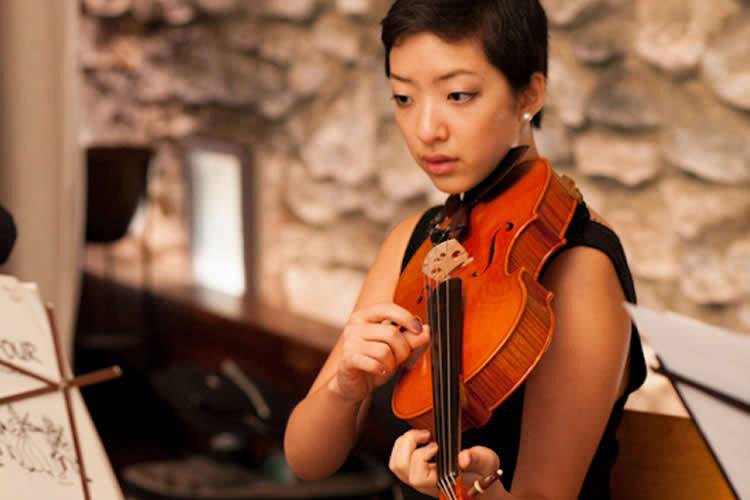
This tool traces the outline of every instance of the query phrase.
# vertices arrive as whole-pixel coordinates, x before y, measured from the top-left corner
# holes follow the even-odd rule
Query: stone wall
[[[153,259],[152,280],[189,280],[188,248],[183,211],[185,198],[177,146],[181,137],[196,133],[243,144],[251,150],[262,190],[258,202],[261,207],[259,285],[264,300],[336,324],[345,322],[367,269],[387,230],[405,215],[443,200],[410,159],[393,120],[379,37],[379,22],[391,2],[384,0],[83,0],[81,71],[84,91],[83,144],[152,144],[158,150],[145,224],[135,225],[131,236],[107,252],[127,268],[138,263],[138,242],[143,239]],[[750,69],[750,3],[737,0],[545,0],[552,29],[548,99],[543,130],[537,135],[541,152],[577,181],[587,201],[608,219],[621,236],[636,279],[640,301],[648,306],[665,307],[728,327],[750,332]],[[101,249],[90,248],[89,265],[105,262]]]

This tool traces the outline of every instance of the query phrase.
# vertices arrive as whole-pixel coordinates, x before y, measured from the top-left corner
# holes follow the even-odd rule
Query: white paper
[[[750,336],[736,333],[700,322],[671,312],[660,312],[637,306],[625,304],[636,324],[640,333],[646,337],[668,370],[742,401],[750,402]],[[686,404],[718,460],[727,478],[740,498],[750,498],[750,414],[724,402],[697,388],[681,383],[675,383],[675,387]]]
[[[37,500],[41,499],[72,500],[85,499],[64,393],[57,391],[49,394],[0,405],[0,491],[3,499],[11,492],[13,500]],[[36,287],[20,283],[12,277],[0,276],[0,359],[58,383],[61,379],[50,326]],[[123,497],[98,435],[78,390],[70,390],[69,393],[91,498],[98,500],[121,500]],[[9,368],[0,366],[0,396],[7,396],[46,386],[45,384]],[[70,372],[66,363],[65,372]]]
[[[691,380],[705,384],[750,405],[750,335],[740,334],[714,326],[671,312],[661,312],[630,304],[626,305],[640,332],[647,337],[649,343],[663,360],[668,370],[679,374]]]
[[[35,287],[21,284],[15,278],[8,276],[0,276],[0,359],[13,363],[33,373],[50,380],[60,380],[60,374],[47,316]],[[26,376],[19,376],[17,382],[11,385],[0,384],[0,397],[8,395],[8,389],[14,393],[18,389],[26,390],[44,385]]]
[[[675,387],[688,404],[695,420],[704,434],[729,480],[741,498],[750,498],[750,415],[733,406],[720,402],[705,392],[687,385],[678,383]]]

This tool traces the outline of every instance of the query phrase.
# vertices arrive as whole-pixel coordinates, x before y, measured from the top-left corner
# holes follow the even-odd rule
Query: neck
[[[534,160],[540,158],[540,156],[537,151],[535,145],[531,144],[528,149],[521,157],[518,161],[518,163],[522,163],[528,161]]]
[[[537,148],[534,136],[531,125],[530,124],[524,127],[520,135],[519,144],[523,144],[529,146],[529,148],[519,161],[519,162],[523,162],[535,159],[540,157]]]
[[[501,183],[508,173],[512,170],[514,166],[525,161],[531,160],[537,157],[529,154],[530,146],[522,145],[510,149],[490,174],[477,185],[463,195],[462,200],[463,204],[467,206],[469,210],[476,204],[489,197],[493,197]]]
[[[517,164],[536,159],[540,157],[537,148],[531,126],[530,124],[526,124],[521,130],[519,135],[518,144],[527,147],[526,151],[513,163]],[[490,184],[496,184],[498,176],[503,176],[506,172],[502,172],[503,168],[508,166],[503,164],[507,159],[507,154],[500,162],[497,168],[492,171],[487,177],[476,186],[464,194],[464,199],[470,199],[474,198]]]

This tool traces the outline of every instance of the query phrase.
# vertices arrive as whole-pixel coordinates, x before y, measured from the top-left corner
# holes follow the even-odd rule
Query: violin
[[[463,195],[451,195],[431,226],[430,234],[401,273],[393,301],[429,324],[432,332],[430,345],[411,367],[402,370],[392,395],[392,411],[415,428],[428,429],[438,444],[437,469],[441,499],[459,499],[479,493],[500,475],[486,477],[468,492],[464,492],[458,465],[462,431],[480,427],[489,421],[494,410],[522,384],[540,360],[552,338],[554,319],[551,304],[554,294],[539,283],[539,276],[546,261],[566,243],[565,234],[581,198],[571,180],[559,177],[544,158],[518,162],[529,147],[521,146],[510,150],[493,172],[477,186]]]

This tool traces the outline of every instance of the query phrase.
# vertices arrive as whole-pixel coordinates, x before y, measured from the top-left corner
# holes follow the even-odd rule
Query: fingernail
[[[415,318],[412,322],[412,329],[417,333],[421,333],[422,331],[422,324],[420,320]]]

